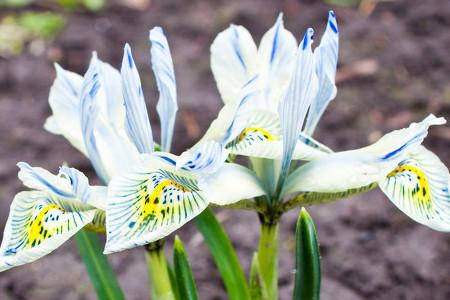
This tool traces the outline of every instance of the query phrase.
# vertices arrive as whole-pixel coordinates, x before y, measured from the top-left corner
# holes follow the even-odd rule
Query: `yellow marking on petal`
[[[180,191],[185,192],[190,192],[190,189],[189,189],[175,181],[171,179],[167,179],[160,182],[153,190],[150,195],[147,191],[147,185],[145,185],[141,188],[140,193],[138,197],[141,201],[138,203],[140,212],[139,215],[138,225],[146,222],[156,218],[162,222],[170,211],[169,203],[163,203],[162,199],[163,195],[162,195],[168,188],[173,187]],[[133,228],[135,225],[133,223]],[[140,226],[136,226],[137,228]]]
[[[58,210],[64,213],[64,209],[57,205],[51,204],[42,209],[29,223],[28,236],[27,248],[31,248],[40,244],[44,240],[51,237],[55,232],[57,228],[56,227],[52,228],[45,226],[47,214],[52,210]]]
[[[266,130],[262,128],[256,127],[250,127],[245,129],[244,129],[239,136],[238,140],[239,142],[243,140],[246,136],[252,133],[258,133],[262,134],[265,139],[268,140],[274,140],[274,136]]]
[[[429,185],[425,174],[421,170],[414,166],[408,165],[403,165],[398,167],[391,172],[386,176],[390,177],[394,177],[399,174],[406,172],[409,172],[415,175],[418,182],[418,184],[412,191],[412,195],[414,200],[419,204],[423,205],[424,207],[431,208],[431,198]]]

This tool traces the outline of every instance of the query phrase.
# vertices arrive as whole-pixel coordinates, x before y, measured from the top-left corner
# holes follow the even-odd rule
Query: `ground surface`
[[[216,34],[232,22],[244,25],[258,38],[270,27],[279,11],[285,11],[286,26],[299,38],[307,26],[314,26],[320,35],[324,27],[328,6],[319,1],[185,1],[154,1],[146,11],[127,8],[114,2],[101,14],[67,14],[68,25],[47,51],[37,57],[27,52],[15,59],[0,59],[0,224],[4,224],[12,196],[21,189],[15,162],[22,160],[55,171],[64,160],[93,176],[89,163],[62,138],[47,133],[42,128],[45,119],[50,113],[47,101],[48,91],[55,74],[50,60],[57,58],[64,67],[79,72],[85,71],[91,51],[97,50],[100,57],[116,66],[120,63],[124,41],[131,43],[142,75],[154,130],[158,132],[158,121],[154,108],[157,98],[154,81],[148,65],[147,30],[155,25],[163,25],[172,48],[177,77],[180,108],[175,136],[176,151],[180,152],[197,140],[222,106],[209,69],[209,46]],[[339,18],[341,33],[338,96],[330,106],[319,127],[317,138],[334,149],[341,150],[363,146],[379,137],[383,133],[421,119],[430,112],[450,118],[450,92],[449,85],[450,63],[449,48],[450,2],[443,0],[399,0],[379,3],[374,9],[334,8]],[[310,209],[318,227],[323,259],[323,299],[361,300],[366,299],[450,299],[450,235],[432,231],[414,223],[394,207],[380,191],[374,191],[362,196]],[[96,299],[72,241],[48,256],[32,264],[14,269],[0,274],[0,299]],[[206,248],[191,224],[181,231],[182,238],[186,241],[202,299],[226,299],[222,285]],[[137,300],[149,298],[142,250],[137,249],[110,256],[128,299]],[[243,261],[248,263],[258,239],[258,219],[251,213],[219,210],[218,214],[228,230]],[[293,275],[293,235],[297,211],[284,216],[282,223],[280,275],[280,299],[290,299]],[[450,165],[450,128],[433,128],[425,144]]]

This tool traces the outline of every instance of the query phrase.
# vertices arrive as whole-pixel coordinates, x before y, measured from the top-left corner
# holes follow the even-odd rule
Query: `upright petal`
[[[65,70],[57,64],[55,64],[56,74],[56,78],[50,90],[49,102],[53,115],[49,117],[44,125],[44,128],[51,133],[63,135],[72,145],[84,154],[87,155],[87,151],[84,145],[80,122],[79,120],[80,100],[81,89],[83,78],[78,74]]]
[[[124,100],[126,111],[126,126],[128,134],[131,139],[135,144],[140,153],[149,153],[153,152],[153,139],[151,127],[143,94],[141,83],[137,69],[132,56],[131,49],[127,43],[125,46],[121,70],[122,80],[122,85]]]
[[[208,203],[198,185],[196,178],[189,172],[176,169],[172,158],[156,154],[143,156],[143,160],[135,165],[129,172],[113,179],[108,187],[108,202],[106,212],[107,242],[105,248],[105,253],[110,253],[145,244],[158,240],[171,233],[196,216],[207,207]]]
[[[158,88],[160,95],[157,106],[157,110],[161,123],[161,148],[163,151],[170,152],[176,113],[178,109],[175,77],[172,59],[168,43],[163,31],[160,27],[155,27],[150,32],[150,40],[152,44],[151,51],[151,61]]]
[[[256,74],[257,70],[257,51],[256,46],[249,32],[243,26],[230,25],[229,28],[218,34],[211,46],[211,68],[223,101],[226,104],[238,101],[238,96],[242,87],[250,78]]]
[[[315,49],[314,54],[316,61],[316,70],[319,82],[319,89],[317,94],[311,104],[305,128],[305,134],[312,135],[316,127],[318,122],[329,103],[331,101],[335,98],[337,91],[335,84],[336,70],[338,57],[339,37],[339,33],[335,12],[331,11],[329,13],[327,26],[319,46]]]
[[[283,19],[283,15],[280,14],[275,24],[262,38],[258,51],[259,74],[261,78],[261,86],[264,96],[270,101],[276,104],[280,102],[289,84],[290,79],[294,70],[297,45],[297,43],[294,37],[289,31],[284,28]]]
[[[50,198],[47,193],[36,191],[18,193],[13,201],[0,248],[0,271],[4,271],[13,267],[34,261],[53,251],[86,225],[91,222],[94,216],[94,210],[85,209],[81,206],[76,207],[78,210],[73,210],[73,204],[69,205],[59,198]]]
[[[397,207],[414,220],[433,229],[441,231],[450,231],[450,201],[449,182],[450,176],[449,171],[436,155],[429,151],[424,146],[420,146],[415,150],[408,154],[407,158],[399,163],[397,167],[388,174],[387,177],[380,182],[380,187],[387,196]]]
[[[80,119],[84,143],[90,160],[97,174],[105,183],[109,181],[109,175],[101,159],[97,145],[97,143],[94,131],[99,114],[99,106],[96,100],[96,96],[99,90],[100,86],[98,66],[98,61],[95,54],[94,55],[87,71],[83,79],[83,82],[81,94],[81,108]]]
[[[298,141],[307,111],[313,99],[317,93],[318,84],[315,69],[315,61],[311,47],[313,40],[313,29],[309,28],[306,32],[298,50],[296,66],[287,92],[279,107],[279,112],[281,124],[283,140],[283,152],[281,172],[281,179],[285,176],[289,167],[295,147]]]

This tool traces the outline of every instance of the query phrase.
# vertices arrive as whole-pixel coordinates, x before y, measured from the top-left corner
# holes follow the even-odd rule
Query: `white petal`
[[[11,206],[10,214],[6,225],[0,250],[0,272],[10,268],[34,261],[48,254],[57,248],[87,224],[92,221],[94,214],[94,210],[73,211],[60,200],[48,197],[46,193],[34,191],[32,192],[22,192],[17,194]]]
[[[261,85],[263,93],[268,100],[276,104],[280,102],[287,88],[294,69],[297,45],[297,43],[293,35],[284,28],[282,14],[280,14],[275,24],[262,38],[258,51],[259,74],[261,78]]]
[[[113,179],[108,188],[108,201],[106,213],[107,241],[105,248],[105,253],[115,252],[141,245],[144,245],[162,238],[174,231],[193,218],[206,208],[208,204],[198,186],[197,180],[189,172],[181,171],[176,171],[175,166],[170,162],[171,158],[164,156],[157,158],[158,153],[143,157],[144,159],[129,172]],[[166,168],[160,168],[164,163],[160,159],[165,157],[169,160]]]
[[[320,158],[304,165],[295,171],[289,176],[283,189],[283,194],[291,193],[300,191],[323,192],[342,192],[350,189],[359,188],[375,182],[381,181],[410,153],[417,149],[427,134],[429,126],[434,125],[441,124],[446,121],[442,118],[437,118],[431,115],[419,123],[413,123],[407,128],[391,132],[387,134],[374,144],[364,148],[348,151],[333,153]]]
[[[216,172],[205,177],[199,181],[199,185],[208,201],[220,205],[225,205],[234,203],[241,200],[254,198],[265,194],[264,190],[256,176],[252,171],[245,167],[236,164],[226,163]]]
[[[121,69],[123,94],[126,108],[126,128],[131,139],[135,144],[140,153],[149,153],[153,152],[153,139],[151,127],[143,94],[141,83],[137,69],[132,56],[130,47],[126,43]]]
[[[311,136],[319,120],[324,112],[330,101],[335,98],[337,91],[335,84],[336,69],[338,57],[339,35],[335,13],[331,10],[329,14],[327,26],[319,46],[315,49],[314,54],[316,61],[316,70],[319,81],[319,90],[314,100],[312,101],[305,128],[305,132]]]
[[[81,107],[80,119],[84,143],[90,160],[97,174],[105,183],[109,181],[109,176],[102,161],[98,150],[97,143],[94,131],[99,116],[100,108],[99,103],[95,100],[100,87],[99,72],[99,68],[98,61],[95,54],[94,55],[88,69],[83,79],[83,82],[81,94]]]
[[[441,162],[437,156],[420,145],[416,150],[408,154],[407,158],[399,163],[397,167],[380,182],[380,187],[387,196],[397,207],[414,220],[436,230],[443,231],[450,231],[450,199],[449,184],[450,175],[446,166]]]
[[[84,146],[79,118],[80,100],[82,81],[82,76],[72,72],[65,70],[55,63],[55,67],[57,76],[51,88],[49,98],[49,102],[53,115],[48,118],[44,126],[46,130],[54,134],[58,134],[62,135],[76,148],[87,156],[87,152]]]
[[[211,46],[211,68],[224,104],[238,101],[238,96],[241,89],[251,76],[255,75],[257,66],[257,51],[256,46],[249,32],[242,26],[231,25],[228,29],[218,34]]]
[[[299,137],[307,111],[313,99],[316,95],[318,87],[317,77],[315,71],[315,60],[311,49],[313,34],[313,29],[308,28],[298,50],[296,66],[287,92],[279,107],[279,112],[282,130],[283,144],[282,170],[280,176],[284,176],[288,169],[292,158],[293,153]]]
[[[208,141],[197,146],[189,150],[182,153],[178,159],[176,165],[177,169],[181,169],[189,171],[200,174],[210,174],[216,172],[218,168],[222,166],[227,158],[229,153],[224,147],[221,143],[213,141]]]
[[[175,77],[172,59],[168,43],[163,31],[160,27],[155,27],[150,32],[150,40],[152,44],[151,51],[151,61],[158,88],[160,95],[157,107],[157,111],[159,115],[161,123],[161,149],[168,152],[170,151],[174,127],[176,113],[178,109]]]

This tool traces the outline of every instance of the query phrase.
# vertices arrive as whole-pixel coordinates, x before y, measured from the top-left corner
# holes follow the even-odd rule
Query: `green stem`
[[[258,250],[258,256],[261,273],[263,279],[266,287],[269,300],[276,300],[278,292],[278,237],[279,227],[278,223],[269,223],[261,222],[261,233],[259,245]]]
[[[149,277],[149,281],[152,293],[152,299],[159,300],[175,300],[175,297],[172,288],[167,264],[163,249],[163,241],[158,241],[145,246],[146,252],[146,258],[148,267]]]

